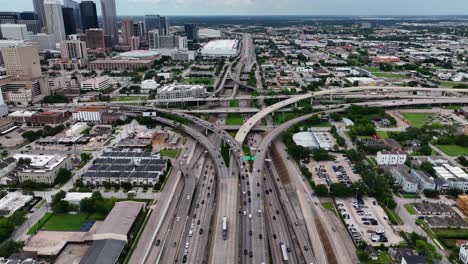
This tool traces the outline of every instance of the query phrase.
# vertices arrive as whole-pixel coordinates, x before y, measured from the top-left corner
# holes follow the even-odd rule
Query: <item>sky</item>
[[[172,16],[177,15],[192,15],[196,16],[215,15],[452,15],[468,15],[468,0],[116,0],[117,12],[119,16],[128,15],[135,15],[156,14]],[[32,0],[0,0],[0,11],[28,11],[33,10],[32,4]],[[93,0],[97,5],[99,15],[100,13],[100,7],[99,0]]]

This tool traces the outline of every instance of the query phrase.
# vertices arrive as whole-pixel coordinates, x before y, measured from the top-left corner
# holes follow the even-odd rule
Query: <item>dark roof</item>
[[[414,256],[403,256],[407,264],[424,264],[426,263],[425,259],[426,258],[422,256],[418,256],[412,255]]]
[[[92,245],[88,250],[83,258],[81,259],[80,264],[113,264],[117,263],[119,257],[122,251],[126,244],[126,242],[121,240],[106,239],[104,240],[98,240],[94,241]]]

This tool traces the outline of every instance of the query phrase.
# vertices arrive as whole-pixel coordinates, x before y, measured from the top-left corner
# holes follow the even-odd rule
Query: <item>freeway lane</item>
[[[464,94],[468,93],[467,89],[438,88],[405,87],[385,86],[381,87],[367,86],[362,87],[338,88],[333,89],[320,91],[304,94],[298,95],[277,103],[269,106],[263,109],[247,120],[238,132],[235,137],[236,141],[242,144],[250,131],[258,122],[271,113],[291,104],[296,103],[302,100],[308,99],[319,96],[338,94],[347,92],[380,90],[385,91],[390,91],[392,90],[404,92],[424,92],[428,93],[433,92],[458,92]],[[428,101],[431,99],[427,99]]]

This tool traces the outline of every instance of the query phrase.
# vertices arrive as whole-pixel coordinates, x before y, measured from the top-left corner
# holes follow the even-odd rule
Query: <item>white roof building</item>
[[[212,56],[216,57],[225,56],[235,56],[238,52],[239,41],[236,39],[225,39],[223,40],[215,40],[211,41],[204,45],[204,46],[201,50],[201,55],[204,56]]]
[[[79,204],[81,200],[82,200],[85,198],[90,198],[92,197],[92,193],[90,192],[85,193],[75,192],[68,192],[63,200],[67,201],[73,204]]]
[[[306,148],[321,148],[326,149],[328,150],[332,148],[331,135],[327,132],[315,132],[311,130],[310,130],[306,132],[301,132],[294,134],[292,138],[296,145],[298,145],[302,146]]]
[[[4,216],[8,216],[12,214],[16,211],[21,208],[27,203],[33,199],[33,196],[27,195],[23,195],[22,193],[18,192],[10,192],[0,200],[0,214]]]
[[[148,79],[141,82],[140,87],[141,85],[141,92],[144,93],[149,93],[149,91],[154,90],[155,90],[160,86],[156,81],[152,79]]]

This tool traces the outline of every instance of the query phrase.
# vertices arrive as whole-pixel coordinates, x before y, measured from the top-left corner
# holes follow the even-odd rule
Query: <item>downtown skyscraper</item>
[[[147,32],[153,30],[158,30],[160,36],[165,36],[169,35],[169,23],[168,18],[163,16],[157,15],[145,15],[145,28]]]
[[[39,24],[40,28],[46,26],[46,20],[44,6],[44,0],[33,0],[33,5],[35,13],[38,15]]]
[[[102,12],[103,24],[104,34],[109,36],[113,45],[118,44],[118,39],[117,20],[117,16],[115,0],[101,0],[101,8]]]
[[[98,28],[98,21],[97,17],[96,4],[92,1],[82,1],[80,4],[81,22],[82,30],[84,31],[91,28]]]
[[[55,35],[55,42],[59,42],[63,40],[66,40],[66,36],[61,2],[57,0],[45,0],[44,4],[45,16],[46,16],[47,32]]]

